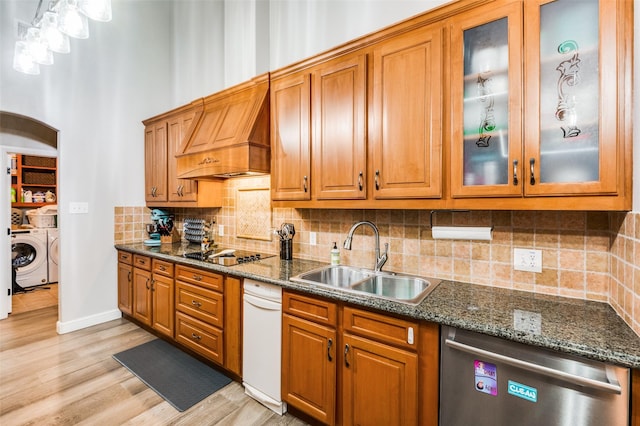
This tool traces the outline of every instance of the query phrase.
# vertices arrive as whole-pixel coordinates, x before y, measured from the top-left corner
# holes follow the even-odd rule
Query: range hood
[[[269,73],[199,100],[196,115],[184,138],[183,142],[176,155],[178,178],[203,180],[219,178],[268,174],[270,170],[269,113]]]

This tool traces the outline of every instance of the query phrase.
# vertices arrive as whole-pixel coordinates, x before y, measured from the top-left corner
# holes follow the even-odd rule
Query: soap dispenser
[[[337,247],[337,243],[333,241],[333,247],[331,251],[330,259],[332,265],[339,265],[340,263],[340,252],[338,248]]]

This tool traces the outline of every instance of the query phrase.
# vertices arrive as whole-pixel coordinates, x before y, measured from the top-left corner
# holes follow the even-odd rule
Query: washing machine
[[[58,281],[59,246],[58,239],[59,233],[58,228],[49,228],[47,230],[48,244],[47,242],[48,254],[48,283],[57,283]]]
[[[24,288],[31,287],[48,283],[48,262],[47,245],[48,241],[47,230],[35,228],[36,229],[12,230],[11,235],[12,259],[13,265],[17,267],[16,274],[16,281],[18,285]]]

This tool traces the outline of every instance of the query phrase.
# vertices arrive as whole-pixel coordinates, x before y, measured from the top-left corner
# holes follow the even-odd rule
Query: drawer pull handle
[[[194,333],[192,333],[191,336],[194,340],[201,340],[202,337],[201,336]]]
[[[348,360],[348,354],[350,347],[347,343],[345,346],[344,355],[345,365],[348,369],[350,366],[350,364]]]
[[[163,265],[159,265],[159,270],[164,271],[166,271],[166,269]]]
[[[191,301],[192,305],[199,308],[202,305],[201,302],[194,300]]]
[[[327,353],[328,361],[331,362],[332,362],[331,349],[333,342],[333,340],[329,338],[327,348]]]
[[[202,276],[194,274],[193,277],[193,279],[197,281],[200,281],[204,278]]]

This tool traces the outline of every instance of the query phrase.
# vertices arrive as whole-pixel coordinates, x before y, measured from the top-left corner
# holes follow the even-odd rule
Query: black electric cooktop
[[[229,249],[221,248],[217,248],[213,250],[187,252],[183,254],[183,257],[226,266],[232,266],[240,264],[258,261],[267,258],[275,256],[275,255],[253,251],[243,250],[234,250],[234,252],[215,256],[216,254]]]

